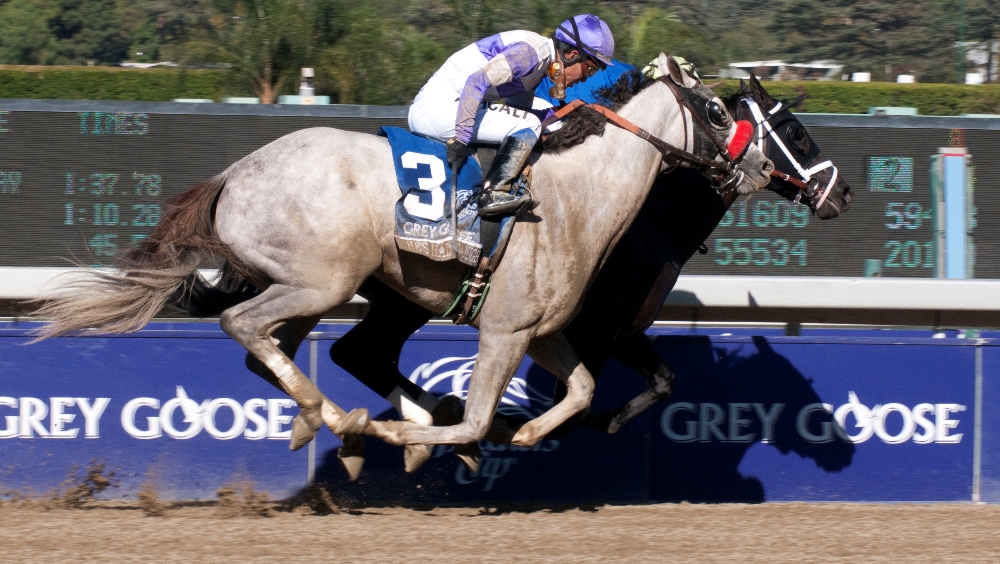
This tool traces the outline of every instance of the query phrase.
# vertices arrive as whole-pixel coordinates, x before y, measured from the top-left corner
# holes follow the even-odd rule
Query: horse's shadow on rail
[[[401,449],[368,439],[365,472],[357,482],[348,482],[333,448],[323,454],[314,481],[332,486],[340,500],[351,504],[425,507],[429,504],[484,505],[522,510],[529,509],[590,508],[606,503],[675,502],[762,502],[768,500],[764,484],[758,477],[743,475],[738,468],[750,448],[775,447],[783,456],[792,453],[811,460],[824,472],[837,472],[852,463],[855,447],[832,434],[833,417],[817,405],[823,403],[809,380],[760,336],[750,343],[713,344],[706,336],[660,337],[655,346],[678,375],[674,392],[668,403],[658,405],[610,436],[583,427],[558,438],[548,438],[532,449],[482,443],[484,457],[478,474],[471,474],[450,454],[451,448],[438,447],[433,458],[415,474],[403,472]],[[607,409],[624,403],[643,389],[646,381],[616,363],[610,363],[599,380],[593,409]],[[526,382],[532,410],[539,411],[549,399],[536,390],[552,390],[554,378],[535,364],[527,371]],[[379,417],[395,418],[391,409]],[[799,418],[804,407],[809,417]]]

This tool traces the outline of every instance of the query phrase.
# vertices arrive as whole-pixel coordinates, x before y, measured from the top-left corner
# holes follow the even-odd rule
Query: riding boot
[[[528,158],[534,145],[533,134],[525,136],[515,134],[506,138],[500,146],[489,170],[485,176],[483,187],[478,199],[478,215],[485,217],[507,215],[516,213],[532,202],[529,194],[512,195],[510,184],[518,175]]]

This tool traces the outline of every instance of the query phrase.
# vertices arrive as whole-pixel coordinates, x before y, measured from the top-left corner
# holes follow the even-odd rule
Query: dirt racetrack
[[[331,562],[354,561],[391,562],[496,562],[512,560],[571,562],[623,561],[854,562],[979,562],[1000,560],[1000,506],[961,504],[791,504],[729,505],[675,504],[564,509],[518,510],[471,508],[371,508],[318,516],[303,509],[273,512],[271,517],[224,517],[214,504],[170,508],[160,517],[148,517],[137,505],[109,504],[88,509],[48,510],[9,504],[0,508],[0,562],[85,562]]]

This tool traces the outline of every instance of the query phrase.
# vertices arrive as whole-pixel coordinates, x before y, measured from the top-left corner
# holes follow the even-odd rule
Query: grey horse
[[[220,326],[269,370],[301,409],[292,426],[292,449],[306,445],[324,423],[337,435],[371,433],[393,444],[469,444],[485,437],[504,389],[526,353],[568,385],[565,399],[509,437],[514,444],[528,446],[589,405],[594,389],[593,379],[560,332],[576,312],[580,299],[610,251],[637,214],[654,179],[664,166],[664,154],[645,138],[611,126],[604,134],[558,154],[542,154],[534,165],[533,191],[541,205],[521,216],[476,323],[480,331],[478,360],[470,381],[463,422],[453,426],[433,427],[406,422],[372,422],[363,409],[347,413],[323,395],[292,361],[276,334],[302,338],[328,310],[350,300],[370,275],[432,312],[448,310],[467,271],[463,264],[435,262],[397,250],[393,235],[393,209],[399,196],[388,143],[381,137],[326,128],[305,129],[278,139],[176,198],[151,236],[123,258],[119,270],[57,288],[35,315],[51,321],[38,331],[40,339],[81,331],[108,333],[134,331],[148,323],[197,268],[211,258],[224,259],[224,284],[243,279],[263,290],[260,294],[221,313]],[[703,128],[706,118],[683,111],[680,98],[665,82],[656,82],[636,94],[618,113],[672,147],[691,148],[697,119]],[[667,81],[717,101],[709,89],[662,53],[658,64]],[[751,192],[768,183],[771,163],[750,148],[759,169],[740,189]],[[725,124],[713,123],[715,137],[725,142],[736,134],[737,126],[730,118]],[[707,156],[723,164],[716,151]]]

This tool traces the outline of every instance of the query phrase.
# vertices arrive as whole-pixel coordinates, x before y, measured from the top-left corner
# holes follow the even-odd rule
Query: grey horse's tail
[[[228,246],[218,238],[213,225],[215,204],[226,183],[225,174],[220,174],[171,199],[162,219],[146,239],[117,259],[115,273],[91,271],[89,276],[69,282],[57,288],[54,294],[40,299],[42,305],[33,316],[51,321],[35,332],[38,340],[81,331],[99,333],[126,333],[141,329],[170,301],[183,293],[200,266],[213,259],[224,259],[230,276],[246,280],[250,274]]]

